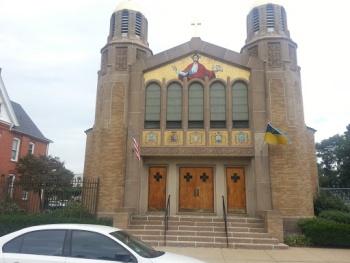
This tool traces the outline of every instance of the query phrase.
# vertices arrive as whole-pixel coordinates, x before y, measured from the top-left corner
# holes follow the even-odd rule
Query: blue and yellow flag
[[[291,141],[289,137],[282,132],[275,128],[269,124],[268,124],[266,129],[266,133],[264,138],[264,142],[265,141],[270,144],[287,144]]]

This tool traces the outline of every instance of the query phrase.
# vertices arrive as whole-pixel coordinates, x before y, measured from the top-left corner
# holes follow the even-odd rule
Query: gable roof
[[[12,107],[14,111],[18,121],[19,125],[15,126],[11,129],[15,132],[21,133],[30,136],[47,143],[51,143],[52,141],[46,138],[41,132],[35,124],[24,110],[21,105],[15,102],[11,101]]]
[[[5,123],[11,126],[15,125],[19,125],[19,123],[17,119],[11,103],[7,92],[3,81],[1,75],[1,67],[0,70],[0,109],[2,112],[2,106],[4,109],[4,113],[3,111],[0,117],[0,121]]]
[[[149,70],[173,61],[179,58],[187,56],[195,52],[200,54],[204,54],[210,57],[213,57],[227,63],[232,64],[247,69],[263,70],[263,61],[255,57],[233,51],[202,40],[198,37],[194,37],[189,41],[184,43],[159,53],[149,57],[146,57],[141,60],[137,61],[134,66],[137,68],[141,67],[141,70]]]

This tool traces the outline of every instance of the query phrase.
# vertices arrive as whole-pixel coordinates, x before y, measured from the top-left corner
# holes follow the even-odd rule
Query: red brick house
[[[41,132],[22,107],[21,105],[15,102],[11,101],[8,95],[3,81],[1,75],[1,68],[0,71],[0,187],[10,180],[14,183],[18,176],[17,176],[15,168],[18,159],[24,156],[28,153],[31,153],[37,156],[42,155],[46,155],[48,151],[49,145],[52,141],[46,138]],[[20,198],[24,202],[29,198],[27,193],[24,190]],[[17,199],[18,193],[15,193],[7,191],[11,198]],[[0,200],[2,200],[6,194],[3,189],[0,188]]]

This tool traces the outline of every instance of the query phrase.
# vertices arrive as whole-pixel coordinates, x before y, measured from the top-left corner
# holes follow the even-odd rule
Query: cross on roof
[[[199,37],[198,30],[198,26],[202,24],[196,20],[190,24],[192,25],[190,26],[194,26],[194,33],[193,37]]]

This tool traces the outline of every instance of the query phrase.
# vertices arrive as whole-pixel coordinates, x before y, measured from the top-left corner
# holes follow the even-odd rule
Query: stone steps
[[[237,249],[266,249],[270,250],[277,249],[286,249],[289,247],[284,244],[279,243],[277,239],[269,237],[262,219],[240,216],[231,216],[227,217],[227,238],[226,236],[223,218],[215,216],[196,216],[188,215],[170,216],[168,220],[168,229],[166,232],[166,241],[164,237],[165,230],[164,215],[151,215],[141,215],[133,216],[131,220],[127,231],[147,243],[153,246],[194,247],[204,247],[223,248],[227,247]]]

